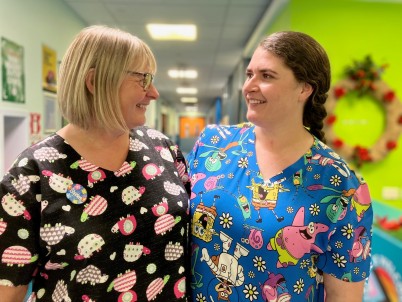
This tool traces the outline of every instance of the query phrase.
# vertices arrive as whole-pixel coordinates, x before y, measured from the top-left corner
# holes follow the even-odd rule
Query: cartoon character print
[[[286,302],[291,300],[291,296],[286,285],[286,280],[282,274],[268,273],[268,278],[261,286],[261,291],[263,300],[269,302]]]
[[[107,292],[114,290],[121,293],[119,296],[118,301],[122,301],[133,302],[137,301],[137,296],[136,292],[132,290],[132,289],[137,282],[137,275],[135,271],[133,270],[127,270],[126,272],[118,274],[118,275],[110,284],[107,289]]]
[[[143,186],[136,188],[133,186],[127,186],[122,192],[122,201],[127,205],[132,205],[135,201],[139,201],[142,195],[145,191],[145,187]]]
[[[307,268],[307,273],[309,277],[315,279],[315,285],[311,284],[308,288],[305,295],[307,301],[314,301],[314,297],[316,296],[316,292],[318,289],[319,285],[324,283],[323,271],[317,267],[317,264],[319,255],[317,254],[312,254],[310,258],[311,260],[311,264],[312,265]]]
[[[157,235],[163,235],[172,230],[172,229],[177,223],[181,221],[181,217],[179,216],[174,217],[172,214],[168,214],[168,205],[167,198],[163,197],[162,202],[153,206],[152,211],[155,216],[158,217],[154,225],[154,230]]]
[[[127,236],[132,234],[135,230],[137,226],[137,222],[135,216],[127,213],[127,217],[122,217],[113,225],[112,230],[111,228],[112,233],[116,233],[120,232],[122,235]]]
[[[367,258],[370,251],[371,243],[370,239],[367,235],[367,231],[365,227],[363,226],[358,226],[354,231],[354,237],[353,235],[354,240],[353,245],[351,250],[348,250],[350,263],[351,262],[355,263],[366,259]]]
[[[18,179],[13,179],[11,182],[11,183],[20,195],[22,195],[26,193],[30,188],[30,184],[38,182],[40,179],[40,177],[36,175],[25,175],[19,174],[18,177]]]
[[[304,224],[304,207],[301,207],[297,212],[291,225],[282,228],[276,233],[275,237],[271,238],[267,246],[267,250],[276,250],[279,255],[277,265],[278,268],[297,264],[299,259],[305,254],[314,251],[318,253],[324,253],[315,243],[316,238],[319,233],[328,231],[329,227],[324,224],[311,222],[307,225]]]
[[[230,152],[237,155],[241,153],[245,153],[246,152],[244,148],[245,141],[248,137],[248,132],[242,132],[240,137],[238,141],[234,141],[221,148],[203,143],[202,147],[208,147],[210,150],[204,152],[199,155],[201,158],[206,157],[205,163],[205,167],[208,171],[213,172],[218,171],[222,166],[222,162],[228,157],[227,152],[232,148],[234,149]],[[220,136],[220,138],[225,139],[226,137],[231,135],[231,133],[226,127],[216,126],[216,129]]]
[[[334,223],[339,220],[342,220],[345,216],[351,199],[356,190],[355,188],[350,188],[352,189],[340,191],[330,187],[326,187],[320,184],[308,185],[307,189],[311,191],[322,190],[328,190],[338,193],[334,195],[327,195],[320,200],[320,203],[325,203],[323,204],[329,203],[326,209],[326,214],[329,220]]]
[[[17,200],[15,195],[8,193],[4,195],[1,201],[2,206],[5,212],[9,215],[14,217],[23,216],[24,219],[29,220],[31,219],[31,215],[28,211],[24,205],[22,201]]]
[[[87,199],[87,189],[80,184],[74,184],[69,177],[65,177],[61,174],[56,174],[51,171],[47,170],[43,170],[42,173],[44,176],[49,177],[49,186],[55,191],[59,193],[65,193],[68,200],[74,204],[80,204],[84,203]]]
[[[262,184],[255,182],[253,178],[251,186],[246,187],[252,190],[253,196],[252,201],[252,205],[258,213],[258,219],[255,221],[258,223],[262,222],[262,218],[260,214],[260,209],[265,208],[272,211],[276,218],[278,222],[283,221],[284,217],[278,217],[274,210],[277,204],[278,197],[279,193],[287,192],[290,189],[286,189],[281,183],[287,179],[283,178],[272,183],[270,182],[266,182]]]
[[[357,216],[357,220],[360,222],[364,216],[365,212],[370,208],[371,204],[371,199],[367,184],[366,183],[361,177],[359,180],[360,184],[352,198],[350,205],[350,210],[356,209]]]
[[[40,161],[47,161],[51,163],[52,163],[59,159],[63,159],[67,158],[67,155],[62,153],[58,152],[58,150],[52,147],[42,147],[36,150],[35,150],[33,154],[34,158]]]
[[[131,173],[131,171],[135,168],[136,164],[135,160],[130,162],[124,161],[122,165],[118,170],[114,172],[114,175],[117,177],[124,177]]]
[[[238,243],[236,244],[233,255],[229,254],[233,239],[223,232],[219,232],[219,237],[222,242],[222,252],[217,255],[210,256],[207,249],[203,248],[201,251],[202,255],[200,259],[201,261],[205,261],[217,280],[217,283],[214,288],[215,290],[215,295],[218,300],[230,301],[230,296],[233,292],[233,287],[238,287],[243,284],[245,279],[243,270],[243,266],[239,263],[239,259],[248,255],[249,251],[244,247]]]
[[[89,284],[93,286],[97,284],[105,283],[108,279],[109,275],[102,274],[101,270],[97,267],[93,265],[88,265],[88,266],[81,270],[80,270],[76,276],[76,280],[78,283],[85,284]]]
[[[337,170],[342,176],[346,177],[350,176],[350,171],[346,164],[343,161],[334,159],[330,157],[326,157],[318,153],[313,155],[311,149],[306,153],[305,158],[306,163],[309,163],[313,165],[330,166],[331,166]],[[332,153],[332,155],[336,155],[336,153]],[[320,145],[323,146],[323,144]]]
[[[7,248],[6,248],[3,253],[1,257],[1,262],[9,266],[17,265],[18,267],[22,267],[26,264],[34,262],[38,259],[38,255],[34,255],[32,256],[31,252],[26,248],[22,246],[11,246]]]
[[[93,185],[97,183],[98,182],[103,181],[106,177],[106,175],[104,171],[97,166],[93,164],[82,158],[81,159],[77,161],[70,165],[70,168],[73,169],[81,168],[84,171],[89,172],[87,177],[88,179],[88,187],[93,188]]]
[[[79,241],[77,249],[78,249],[78,254],[73,258],[76,260],[81,260],[90,258],[93,254],[94,252],[98,252],[102,249],[101,248],[105,243],[104,239],[99,235],[97,234],[92,233],[85,236]]]
[[[85,222],[89,217],[94,216],[98,216],[104,213],[107,208],[108,204],[107,200],[101,196],[97,195],[90,198],[90,202],[84,206],[84,208],[83,212],[81,216],[81,222]]]
[[[131,243],[125,245],[125,248],[123,252],[123,257],[125,261],[130,262],[134,262],[138,260],[142,255],[149,255],[151,252],[151,250],[143,245],[139,243],[134,244],[133,242],[129,242]]]

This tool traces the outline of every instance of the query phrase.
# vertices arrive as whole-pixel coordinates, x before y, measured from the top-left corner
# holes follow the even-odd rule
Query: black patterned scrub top
[[[2,179],[0,189],[0,285],[16,285],[27,284],[33,279],[33,290],[28,301],[80,302],[99,301],[185,301],[186,286],[187,244],[189,182],[184,158],[180,150],[162,133],[146,127],[134,128],[130,135],[129,151],[126,160],[118,171],[109,171],[96,166],[82,158],[62,137],[54,134],[24,151]]]

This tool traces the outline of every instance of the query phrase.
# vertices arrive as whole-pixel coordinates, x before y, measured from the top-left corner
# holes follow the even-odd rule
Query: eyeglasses
[[[144,73],[132,71],[127,71],[127,73],[133,76],[139,75],[143,77],[141,86],[143,87],[144,91],[146,91],[148,90],[150,86],[153,81],[154,77],[155,76],[149,73]]]

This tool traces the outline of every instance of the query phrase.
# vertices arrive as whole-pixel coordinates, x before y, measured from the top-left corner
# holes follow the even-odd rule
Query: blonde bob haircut
[[[101,128],[109,130],[129,130],[123,117],[120,106],[119,89],[128,70],[151,73],[156,74],[156,59],[147,44],[137,37],[129,33],[116,28],[112,28],[101,25],[86,27],[78,34],[68,48],[60,66],[58,92],[58,102],[61,113],[68,122],[86,130],[92,127]],[[87,75],[93,71],[93,93],[89,91],[86,84]]]

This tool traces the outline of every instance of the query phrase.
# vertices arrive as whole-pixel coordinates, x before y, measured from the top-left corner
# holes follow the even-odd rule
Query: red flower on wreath
[[[329,115],[326,120],[326,123],[329,125],[331,125],[335,123],[336,119],[336,115],[332,115],[334,114],[330,115]]]
[[[334,148],[339,149],[337,148],[341,148],[344,144],[342,140],[338,138],[334,140],[333,139],[332,145],[333,143]]]
[[[392,102],[394,100],[395,96],[395,92],[393,91],[388,91],[388,92],[384,94],[384,101],[388,103]]]
[[[354,156],[359,166],[364,162],[368,162],[372,161],[372,159],[370,155],[369,149],[364,147],[358,146],[356,146],[354,150]]]
[[[335,97],[338,99],[344,96],[347,92],[345,88],[343,87],[336,87],[334,90]]]
[[[397,142],[393,141],[388,141],[386,145],[387,150],[392,150],[396,148],[397,146]]]

